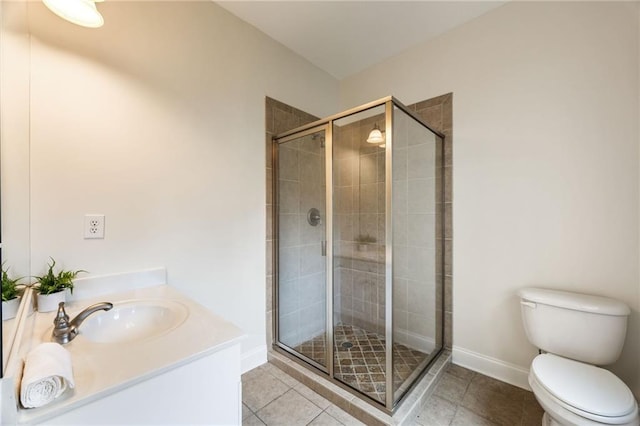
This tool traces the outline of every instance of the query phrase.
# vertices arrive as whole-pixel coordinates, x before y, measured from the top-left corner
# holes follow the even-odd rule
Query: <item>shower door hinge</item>
[[[328,241],[325,240],[321,241],[321,254],[322,256],[326,256],[326,246],[327,242]]]

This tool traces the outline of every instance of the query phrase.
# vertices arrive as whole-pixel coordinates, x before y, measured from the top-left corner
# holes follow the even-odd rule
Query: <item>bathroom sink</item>
[[[177,301],[163,300],[153,301],[132,300],[115,303],[111,310],[95,313],[85,320],[79,328],[79,335],[94,343],[128,343],[158,337],[174,329],[183,323],[188,315],[187,307]]]

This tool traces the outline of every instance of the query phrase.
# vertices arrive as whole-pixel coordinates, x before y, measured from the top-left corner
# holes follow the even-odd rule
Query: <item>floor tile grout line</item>
[[[495,424],[497,423],[492,420],[470,408],[465,407],[463,404],[465,398],[471,386],[471,384],[477,375],[478,373],[474,372],[473,373],[466,386],[461,400],[459,404],[455,404],[457,405],[456,410],[456,414],[458,410],[461,407],[478,416],[490,422],[491,423]],[[455,414],[454,417],[455,419]],[[452,421],[453,423],[453,418]]]
[[[251,413],[263,423],[266,424],[258,415],[258,411],[270,404],[270,403],[274,401],[271,401],[264,406],[254,411],[249,406],[245,404]],[[248,417],[250,417],[249,415]]]
[[[448,423],[449,426],[452,425],[452,424],[455,419],[457,414],[460,407],[460,405],[456,404],[455,410],[453,415]]]
[[[300,393],[297,389],[293,388],[292,389],[302,397],[321,410],[321,412],[327,411],[326,410],[319,406],[311,400],[304,395]],[[310,389],[314,392],[313,389],[309,388]],[[330,402],[329,400],[330,404],[333,404]],[[321,395],[318,396],[322,397]]]
[[[322,411],[307,423],[306,426],[308,426],[323,413],[324,413],[324,410]]]
[[[312,423],[315,419],[322,415],[323,413],[327,415],[338,422],[339,424],[344,426],[344,423],[337,419],[329,413],[327,411],[333,404],[330,405],[330,406],[325,409],[324,409],[313,419],[308,423],[307,422],[307,426]]]
[[[342,425],[345,423],[343,423],[331,415],[327,410],[333,406],[334,404],[329,401],[330,405],[324,409],[303,395],[294,388],[296,387],[290,387],[288,390],[258,410],[259,411],[263,409],[292,390],[316,407],[321,410],[311,421],[306,424],[307,426],[323,413],[325,413],[332,418]],[[258,419],[260,421],[267,426],[270,426],[265,420],[258,415],[257,411],[253,412],[247,405],[247,407]]]
[[[289,387],[292,388],[291,386],[275,375],[269,371],[265,369],[261,370],[275,378],[277,380],[284,384],[284,385]],[[280,370],[283,374],[287,374],[284,371]],[[292,379],[296,380],[296,381],[298,380],[292,377]],[[264,365],[268,364],[267,362],[266,364],[262,364]],[[278,368],[274,366],[272,366],[275,368]],[[258,368],[260,368],[259,366]]]
[[[470,378],[466,386],[465,391],[463,395],[463,400],[465,395],[466,397],[467,391],[468,393],[470,386],[471,388],[471,383],[472,383],[476,376],[476,374],[474,371]]]
[[[296,379],[296,383],[297,382],[296,386],[290,386],[283,382],[286,386],[289,386],[289,388],[285,393],[290,392],[288,391],[293,390],[302,397],[311,403],[315,406],[322,410],[322,412],[326,411],[326,408],[324,409],[308,398],[297,390],[296,387],[299,385],[303,385],[305,386],[313,392],[315,393],[315,391],[306,385],[302,382],[301,382]],[[330,406],[334,404],[327,400],[330,404]],[[326,400],[326,398],[325,398],[318,394],[318,395]],[[280,396],[284,395],[284,393],[277,398],[276,397],[277,400]],[[286,375],[287,373],[282,372]],[[278,367],[273,366],[276,368]]]
[[[257,413],[256,411],[254,414],[257,419],[263,424],[267,426],[268,426],[265,420],[262,419]]]
[[[260,368],[267,364],[264,364],[256,368],[262,373],[269,375],[277,380],[281,383],[288,388],[288,389],[278,396],[272,400],[268,402],[263,406],[254,411],[246,404],[242,402],[249,410],[251,412],[262,422],[266,424],[258,415],[258,411],[263,409],[282,396],[288,392],[293,388],[282,380],[277,377],[265,368]],[[285,374],[287,373],[282,372]]]

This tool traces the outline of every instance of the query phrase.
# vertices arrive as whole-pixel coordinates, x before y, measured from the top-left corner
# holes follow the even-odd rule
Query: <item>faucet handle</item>
[[[53,322],[55,329],[67,328],[69,325],[69,317],[66,312],[64,306],[65,302],[59,302],[58,310]]]
[[[77,336],[79,332],[78,329],[82,322],[90,315],[100,310],[104,310],[107,311],[113,308],[113,304],[108,302],[103,302],[92,305],[80,312],[75,318],[70,321],[68,316],[64,308],[64,302],[60,302],[56,316],[53,322],[52,340],[61,344],[67,344]]]

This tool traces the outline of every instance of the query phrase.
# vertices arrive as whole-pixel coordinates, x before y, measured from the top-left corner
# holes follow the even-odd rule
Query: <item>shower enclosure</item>
[[[431,129],[395,98],[388,97],[287,132],[274,137],[274,308],[274,346],[326,375],[333,381],[390,413],[435,358],[443,346],[443,135]]]

